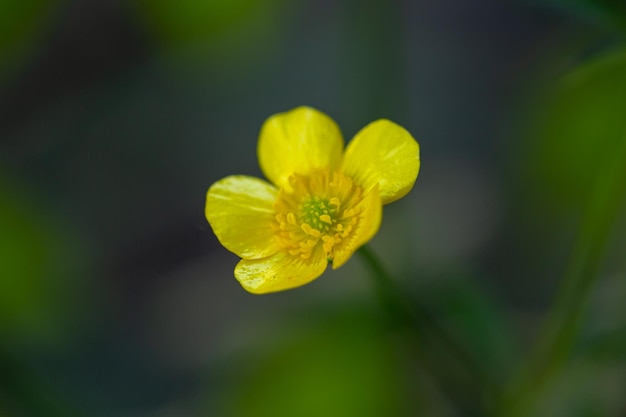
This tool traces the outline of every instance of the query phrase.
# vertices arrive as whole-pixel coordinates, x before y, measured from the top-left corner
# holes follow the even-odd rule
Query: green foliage
[[[403,415],[404,393],[397,351],[393,347],[393,339],[377,326],[375,317],[350,311],[331,315],[315,323],[306,320],[306,331],[289,335],[286,340],[274,343],[271,350],[260,355],[257,360],[245,362],[245,369],[231,370],[237,377],[231,384],[225,397],[226,409],[222,415],[241,417],[315,417],[319,416],[368,417]]]
[[[173,2],[165,0],[149,1],[137,0],[139,4],[158,27],[163,35],[173,41],[181,41],[216,37],[238,26],[248,24],[253,21],[265,18],[265,14],[272,1],[236,0],[214,0],[210,1],[194,0],[184,0]]]
[[[509,392],[502,415],[511,416],[537,415],[536,406],[545,411],[551,404],[554,389],[562,385],[561,375],[570,369],[573,354],[580,343],[580,334],[584,326],[590,299],[604,274],[604,262],[615,226],[623,212],[623,204],[626,194],[626,122],[624,115],[626,104],[626,55],[623,49],[595,59],[574,70],[564,78],[554,93],[553,98],[546,108],[540,124],[536,163],[528,168],[533,169],[538,188],[543,190],[542,198],[536,201],[541,207],[556,209],[551,215],[553,219],[573,209],[578,216],[575,241],[549,313],[543,320],[539,341],[534,344],[533,353],[528,362],[520,365],[520,383]],[[576,396],[584,400],[585,393]]]
[[[626,32],[626,3],[621,0],[549,0],[550,3],[554,4],[560,8],[567,10],[571,10],[583,17],[588,19],[590,18],[608,27],[616,27]]]
[[[13,336],[13,341],[31,337],[39,342],[56,338],[68,310],[76,264],[68,231],[59,229],[50,216],[44,213],[44,208],[33,205],[23,194],[0,179],[0,259],[0,334]]]
[[[533,153],[537,157],[528,161],[528,168],[534,177],[537,188],[544,191],[543,198],[561,207],[583,206],[590,197],[604,168],[626,137],[624,110],[626,106],[626,50],[620,49],[581,66],[563,78],[543,114],[539,125],[538,142]]]
[[[165,56],[176,69],[197,71],[202,76],[206,76],[207,70],[217,71],[220,76],[232,76],[240,71],[244,72],[259,68],[260,63],[268,61],[275,47],[284,37],[279,36],[284,25],[284,15],[288,5],[294,5],[284,0],[182,0],[178,1],[158,0],[135,0],[131,3],[135,12],[157,42],[164,47]]]
[[[41,31],[42,24],[49,15],[52,8],[57,2],[50,0],[0,0],[0,69],[4,69],[11,56],[34,39]]]

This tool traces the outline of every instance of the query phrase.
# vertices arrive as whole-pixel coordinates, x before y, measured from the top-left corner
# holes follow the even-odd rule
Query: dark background
[[[261,125],[268,116],[303,104],[315,107],[335,118],[347,140],[373,119],[386,117],[406,127],[420,143],[422,168],[413,192],[385,209],[383,225],[371,244],[400,283],[429,306],[435,316],[462,339],[476,359],[504,380],[525,352],[552,300],[578,228],[593,173],[603,157],[593,157],[593,140],[572,141],[567,131],[581,131],[567,103],[609,103],[619,119],[624,101],[613,101],[614,84],[589,88],[580,100],[558,96],[559,83],[578,68],[621,49],[623,8],[620,2],[455,0],[431,1],[234,0],[228,1],[0,0],[0,416],[290,416],[471,415],[466,384],[458,383],[452,391],[440,388],[434,373],[385,330],[367,272],[357,258],[299,290],[257,297],[244,292],[231,274],[237,258],[219,245],[203,215],[205,192],[214,181],[231,174],[261,175],[256,160],[256,140]],[[535,415],[566,416],[625,415],[624,337],[616,353],[572,363]],[[624,216],[608,247],[590,323],[583,335],[625,330],[623,242]],[[602,108],[587,126],[590,133],[607,125]]]

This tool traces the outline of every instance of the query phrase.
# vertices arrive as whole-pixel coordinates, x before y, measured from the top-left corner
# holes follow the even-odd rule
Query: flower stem
[[[411,330],[410,335],[415,338],[427,332],[437,340],[439,346],[449,355],[448,360],[456,360],[465,371],[471,384],[470,390],[478,388],[481,394],[485,394],[494,399],[498,392],[494,379],[478,364],[470,353],[443,327],[439,324],[425,306],[416,300],[407,298],[387,272],[378,258],[367,246],[362,246],[358,252],[371,271],[374,279],[375,291],[381,305],[386,310],[393,325]],[[431,361],[425,358],[425,365],[432,368],[435,361]],[[429,355],[424,349],[420,349],[420,355]],[[417,342],[421,344],[421,338]],[[430,369],[435,373],[436,369]],[[443,374],[440,378],[446,378]]]

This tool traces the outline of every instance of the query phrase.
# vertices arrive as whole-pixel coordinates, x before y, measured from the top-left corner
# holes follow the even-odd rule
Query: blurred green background
[[[626,416],[626,269],[625,162],[626,120],[626,6],[615,0],[444,0],[440,1],[308,0],[0,0],[0,416],[142,416],[293,417],[308,416],[478,416],[498,413],[493,394],[463,363],[474,363],[495,387],[509,385],[542,333],[554,307],[582,293],[578,321],[553,373],[527,413],[533,416]],[[422,169],[413,192],[385,209],[383,226],[371,244],[407,296],[447,332],[466,355],[460,360],[423,321],[410,330],[390,319],[378,304],[369,272],[356,256],[343,269],[328,272],[310,285],[288,292],[256,297],[243,291],[232,275],[237,258],[219,245],[203,216],[205,192],[214,181],[231,174],[261,175],[255,155],[258,130],[268,116],[301,105],[315,106],[337,120],[347,141],[366,123],[385,116],[407,128],[421,144]]]

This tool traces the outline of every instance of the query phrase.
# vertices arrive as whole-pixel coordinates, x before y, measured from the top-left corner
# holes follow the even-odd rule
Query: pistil
[[[327,170],[315,171],[308,176],[294,175],[290,178],[289,189],[281,189],[274,207],[276,212],[274,229],[278,240],[285,249],[293,256],[298,256],[304,260],[309,259],[315,251],[322,250],[328,261],[332,262],[335,250],[345,241],[349,238],[357,223],[359,211],[358,205],[362,196],[362,190],[354,184],[352,180],[339,172],[331,172]]]

